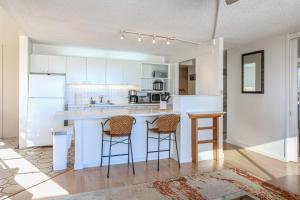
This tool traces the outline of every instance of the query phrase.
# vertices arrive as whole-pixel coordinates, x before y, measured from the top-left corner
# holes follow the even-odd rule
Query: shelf
[[[143,77],[140,79],[161,79],[166,80],[170,78],[166,78],[154,77]]]
[[[143,89],[140,91],[145,92],[150,92],[148,93],[157,92],[170,92],[165,90],[160,91],[154,90],[143,90]]]

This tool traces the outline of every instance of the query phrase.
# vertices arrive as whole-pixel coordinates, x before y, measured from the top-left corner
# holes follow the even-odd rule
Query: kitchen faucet
[[[103,98],[105,97],[101,96],[99,98],[99,103],[103,103]]]

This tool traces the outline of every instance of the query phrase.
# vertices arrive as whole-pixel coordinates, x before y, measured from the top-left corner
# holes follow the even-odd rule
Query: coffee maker
[[[135,90],[129,90],[129,103],[132,104],[136,104],[138,100],[137,91]]]

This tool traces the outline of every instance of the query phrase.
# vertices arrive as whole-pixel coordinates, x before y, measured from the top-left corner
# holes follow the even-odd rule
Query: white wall
[[[0,137],[14,137],[18,136],[19,113],[19,103],[18,99],[19,93],[19,81],[18,76],[19,70],[18,66],[19,60],[19,35],[18,26],[10,16],[0,7],[0,46],[2,55],[1,56],[0,69],[1,73],[0,75],[1,83],[0,88],[1,98],[0,96],[1,117],[0,130],[1,132]]]
[[[285,109],[286,105],[285,100],[285,46],[286,39],[285,35],[280,35],[236,48],[228,50],[228,69],[227,73],[228,87],[228,130],[227,128],[228,137],[227,142],[256,151],[275,158],[283,160],[285,159],[285,145],[284,141],[285,137]],[[241,54],[258,50],[265,50],[265,73],[264,80],[265,94],[241,94]]]

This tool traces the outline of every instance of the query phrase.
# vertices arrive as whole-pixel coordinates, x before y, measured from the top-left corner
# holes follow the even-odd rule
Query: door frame
[[[298,120],[298,109],[297,102],[298,104],[297,81],[297,71],[298,61],[298,42],[294,39],[300,39],[300,32],[286,35],[286,40],[286,97],[286,126],[285,149],[285,157],[286,161],[298,162],[299,146]]]

